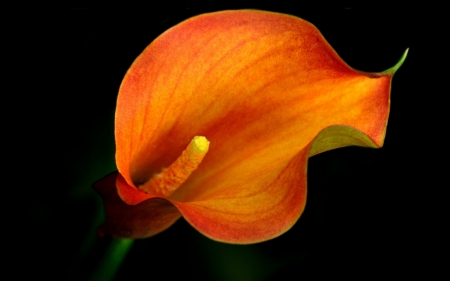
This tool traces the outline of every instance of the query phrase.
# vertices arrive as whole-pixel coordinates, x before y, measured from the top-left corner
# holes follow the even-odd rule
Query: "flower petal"
[[[280,235],[287,231],[297,221],[304,209],[306,201],[306,178],[308,150],[307,147],[298,154],[285,166],[275,168],[271,176],[261,175],[253,181],[245,185],[237,183],[228,187],[201,201],[190,202],[186,203],[174,202],[186,220],[199,231],[212,239],[224,242],[240,244],[256,243],[270,239]]]
[[[122,201],[117,193],[116,184],[116,177],[118,177],[118,173],[112,173],[94,184],[94,189],[103,197],[106,215],[106,219],[104,223],[99,229],[99,234],[102,235],[106,234],[118,237],[139,238],[152,236],[166,229],[181,217],[180,212],[171,203],[166,200],[157,198],[156,199],[148,200],[136,205],[129,205]]]
[[[253,180],[248,180],[245,185],[238,183],[231,184],[227,183],[226,187],[199,201],[189,202],[184,203],[172,201],[178,208],[186,220],[200,232],[214,240],[231,243],[240,244],[254,243],[268,240],[278,236],[290,229],[300,216],[304,209],[306,201],[307,185],[307,158],[322,151],[344,146],[353,145],[372,147],[378,147],[375,143],[363,133],[350,127],[342,126],[330,126],[319,133],[317,137],[284,166],[278,166],[272,167],[272,172],[264,171],[260,174],[252,174]]]
[[[195,135],[205,136],[210,142],[209,152],[184,184],[168,198],[181,212],[186,219],[205,235],[217,240],[238,243],[249,243],[270,239],[286,231],[297,219],[304,208],[306,191],[306,169],[308,156],[339,147],[350,145],[379,147],[383,144],[389,110],[389,95],[392,76],[396,68],[386,73],[370,74],[357,71],[345,64],[312,24],[292,16],[260,11],[243,10],[218,12],[194,17],[168,30],[148,46],[132,65],[122,83],[119,94],[116,113],[116,163],[121,176],[117,182],[118,193],[127,204],[135,204],[154,200],[155,195],[143,193],[136,187],[146,182],[176,159]]]

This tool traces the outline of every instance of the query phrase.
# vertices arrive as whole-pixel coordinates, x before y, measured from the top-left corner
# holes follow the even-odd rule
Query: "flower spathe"
[[[394,67],[382,73],[366,73],[355,70],[345,64],[313,25],[294,16],[262,11],[242,10],[217,12],[193,17],[169,29],[151,43],[135,61],[124,78],[118,96],[115,123],[116,153],[117,172],[96,183],[94,187],[104,198],[106,220],[100,229],[101,233],[121,237],[140,238],[152,236],[166,229],[182,216],[201,233],[215,240],[232,243],[255,243],[276,237],[288,230],[300,217],[306,203],[306,177],[308,157],[335,148],[351,145],[382,147],[389,113],[390,87],[393,74],[399,68],[405,57]]]

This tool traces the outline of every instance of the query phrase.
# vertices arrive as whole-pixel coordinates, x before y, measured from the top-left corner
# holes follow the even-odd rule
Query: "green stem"
[[[125,258],[132,245],[134,241],[133,239],[113,239],[110,245],[101,260],[97,268],[91,276],[89,280],[94,281],[102,280],[107,281],[113,280],[121,264]]]

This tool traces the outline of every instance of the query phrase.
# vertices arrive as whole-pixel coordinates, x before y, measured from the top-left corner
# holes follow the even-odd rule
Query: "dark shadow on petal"
[[[177,208],[167,200],[159,198],[150,199],[136,205],[129,205],[122,201],[116,190],[116,178],[119,173],[115,172],[93,184],[93,188],[103,197],[106,218],[104,223],[100,226],[98,231],[100,236],[109,235],[114,237],[131,238],[146,238],[157,234],[163,231],[172,225],[181,216]]]

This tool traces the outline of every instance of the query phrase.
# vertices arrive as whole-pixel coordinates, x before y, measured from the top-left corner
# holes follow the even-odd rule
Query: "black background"
[[[14,95],[11,104],[14,114],[8,114],[5,129],[10,133],[12,142],[20,148],[11,162],[12,171],[7,178],[13,178],[13,195],[4,202],[13,215],[6,213],[5,228],[13,230],[12,262],[26,265],[27,269],[17,275],[29,274],[57,280],[86,280],[97,265],[111,239],[96,237],[95,228],[102,221],[101,200],[89,185],[115,169],[113,123],[116,97],[122,78],[133,61],[153,39],[170,27],[194,15],[217,10],[251,8],[292,14],[313,23],[342,58],[351,66],[359,70],[378,72],[393,66],[408,47],[410,51],[404,64],[394,76],[391,95],[391,110],[384,148],[379,149],[345,148],[318,155],[309,160],[307,206],[303,215],[291,230],[276,239],[253,245],[241,246],[218,243],[203,237],[182,219],[166,231],[152,238],[136,241],[118,272],[115,280],[153,280],[183,278],[195,280],[280,280],[291,279],[308,280],[326,276],[365,279],[372,276],[383,278],[387,275],[397,277],[421,273],[430,274],[428,248],[434,248],[429,233],[434,231],[427,206],[434,205],[435,192],[430,181],[423,182],[427,154],[435,148],[425,144],[433,133],[429,119],[433,111],[429,96],[433,94],[433,84],[426,78],[432,68],[427,62],[437,54],[426,49],[434,40],[430,30],[432,19],[426,11],[406,6],[399,9],[377,3],[361,5],[341,1],[332,5],[318,4],[274,5],[188,5],[159,8],[155,6],[114,9],[96,8],[76,8],[54,11],[22,11],[15,21],[25,23],[24,28],[13,32],[8,44],[16,55],[13,70]]]

